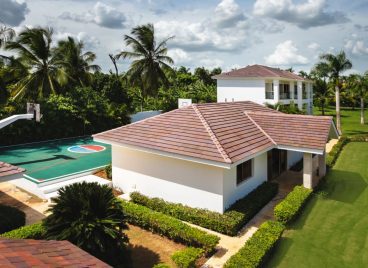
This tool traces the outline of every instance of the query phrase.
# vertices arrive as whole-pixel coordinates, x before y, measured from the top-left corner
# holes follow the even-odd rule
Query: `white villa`
[[[274,104],[278,103],[288,105],[293,102],[300,110],[304,110],[308,114],[312,114],[313,104],[313,86],[312,82],[302,77],[288,71],[283,70],[260,65],[253,65],[238,69],[212,77],[217,80],[217,102],[223,102],[242,101],[249,100],[264,105],[265,103]]]

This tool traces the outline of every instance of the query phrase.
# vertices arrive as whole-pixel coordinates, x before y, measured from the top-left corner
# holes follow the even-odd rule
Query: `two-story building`
[[[264,105],[267,103],[272,104],[278,104],[289,105],[293,102],[300,110],[304,110],[308,114],[312,114],[313,106],[313,82],[291,72],[275,68],[259,65],[250,65],[250,66],[213,76],[217,81],[217,102],[251,101]]]

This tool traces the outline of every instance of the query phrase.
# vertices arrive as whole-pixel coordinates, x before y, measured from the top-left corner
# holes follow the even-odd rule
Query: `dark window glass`
[[[241,183],[252,176],[252,160],[249,160],[243,163],[238,165],[237,168],[237,184],[239,184]]]

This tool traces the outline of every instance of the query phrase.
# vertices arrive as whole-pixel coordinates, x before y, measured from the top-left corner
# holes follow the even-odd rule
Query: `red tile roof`
[[[295,80],[305,80],[304,78],[291,72],[279,69],[261,65],[251,65],[246,67],[235,70],[228,72],[222,73],[218,75],[213,76],[212,78],[216,79],[229,78],[281,78]]]
[[[110,267],[110,266],[84,251],[71,243],[67,241],[54,241],[23,239],[0,239],[0,267],[69,267]]]
[[[278,145],[299,147],[315,150],[324,150],[332,121],[332,117],[328,117],[293,115],[287,115],[249,101],[238,102],[195,104],[131,124],[94,135],[93,137],[101,141],[150,149],[224,163],[232,163],[251,156],[257,153],[274,147]]]
[[[20,173],[25,171],[25,169],[17,167],[7,163],[3,162],[0,161],[0,177],[3,177]]]

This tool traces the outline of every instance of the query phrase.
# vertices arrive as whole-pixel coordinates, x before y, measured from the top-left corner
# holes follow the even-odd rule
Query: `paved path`
[[[331,139],[326,145],[326,153],[329,153],[332,149],[334,145],[338,142],[338,139]]]

